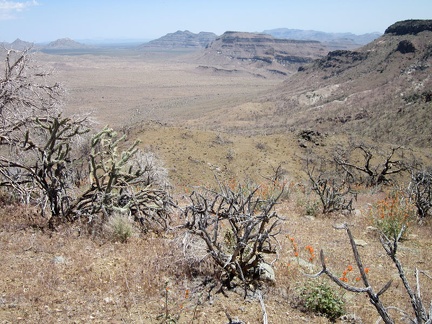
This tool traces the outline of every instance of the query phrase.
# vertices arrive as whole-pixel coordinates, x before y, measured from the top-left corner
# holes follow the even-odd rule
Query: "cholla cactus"
[[[118,137],[117,133],[111,128],[105,127],[102,131],[96,134],[91,141],[91,151],[89,159],[90,176],[89,187],[74,203],[70,209],[70,213],[76,216],[85,216],[91,218],[95,215],[100,215],[102,219],[106,219],[116,212],[131,215],[147,229],[167,229],[169,225],[169,210],[173,205],[168,192],[165,188],[161,189],[144,176],[147,170],[147,166],[135,162],[135,157],[139,152],[136,142],[126,150],[119,152],[119,144],[124,140],[125,136]]]

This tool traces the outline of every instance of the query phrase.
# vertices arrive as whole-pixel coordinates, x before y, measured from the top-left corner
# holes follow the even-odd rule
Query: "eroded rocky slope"
[[[228,31],[221,36],[215,39],[201,54],[198,60],[201,64],[208,65],[215,67],[223,67],[229,69],[246,70],[261,76],[266,76],[270,74],[286,76],[297,70],[300,65],[311,62],[315,59],[322,57],[327,54],[328,50],[324,45],[317,41],[306,41],[298,40],[278,39],[266,34],[249,33]]]

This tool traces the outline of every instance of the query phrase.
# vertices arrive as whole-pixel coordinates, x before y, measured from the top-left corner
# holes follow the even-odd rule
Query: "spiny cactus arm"
[[[96,164],[96,160],[94,155],[92,154],[90,154],[90,184],[91,186],[95,185],[99,191],[102,190],[101,184],[100,184],[99,180],[99,176],[97,173],[98,169],[98,165]]]

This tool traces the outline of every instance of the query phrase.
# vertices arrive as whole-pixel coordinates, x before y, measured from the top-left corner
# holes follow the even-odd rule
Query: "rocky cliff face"
[[[217,35],[213,33],[209,32],[201,32],[197,34],[191,32],[187,30],[185,31],[178,31],[174,33],[170,33],[160,38],[151,41],[147,43],[140,46],[140,48],[146,48],[150,47],[161,48],[195,48],[197,49],[206,47],[210,43],[215,39],[216,39]]]
[[[386,29],[385,34],[402,35],[415,35],[421,32],[426,31],[432,31],[432,20],[406,20],[404,21],[400,21],[390,26]]]
[[[300,65],[310,62],[325,55],[329,51],[319,41],[306,41],[298,40],[278,39],[266,34],[249,33],[228,31],[221,36],[217,38],[205,49],[200,60],[209,64],[226,67],[233,66],[241,66],[250,70],[255,70],[256,73],[271,73],[281,75],[286,75],[298,69]]]

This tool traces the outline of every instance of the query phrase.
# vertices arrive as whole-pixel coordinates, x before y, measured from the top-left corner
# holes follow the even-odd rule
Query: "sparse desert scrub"
[[[226,295],[217,294],[214,277],[222,272],[209,256],[205,241],[181,227],[165,231],[140,233],[129,238],[125,244],[89,235],[83,229],[89,218],[83,217],[71,224],[60,223],[53,232],[46,229],[46,221],[34,205],[20,206],[16,194],[13,202],[9,195],[0,201],[7,204],[0,212],[0,322],[114,322],[151,323],[166,319],[176,319],[178,323],[227,323],[228,317],[251,323],[262,323],[263,313],[256,296],[244,298],[244,289],[223,290]],[[158,126],[143,123],[136,126],[143,132],[130,131],[130,141],[120,141],[117,151],[119,157],[131,147],[135,136],[144,141],[135,148],[148,148],[147,152],[156,152],[165,162],[162,167],[152,154],[138,158],[139,151],[129,160],[134,169],[147,169],[145,184],[153,183],[158,189],[167,189],[167,183],[154,176],[160,169],[163,178],[169,168],[171,181],[168,187],[184,198],[192,193],[184,189],[212,182],[214,174],[234,181],[228,186],[235,191],[239,182],[246,174],[260,180],[282,161],[286,174],[295,181],[304,182],[303,165],[299,161],[305,154],[291,134],[246,136],[260,132],[244,120],[240,123],[235,118],[246,106],[240,106],[221,96],[236,92],[234,100],[250,100],[250,95],[276,82],[265,80],[229,79],[216,78],[204,84],[204,75],[186,81],[184,67],[155,64],[149,68],[160,68],[156,76],[145,78],[143,72],[149,66],[139,60],[118,62],[105,58],[99,62],[93,57],[74,59],[67,56],[55,59],[61,61],[58,67],[69,69],[66,79],[74,85],[71,110],[93,106],[106,122],[119,123],[121,118],[139,120],[153,115]],[[329,323],[328,318],[304,312],[292,307],[290,302],[296,288],[309,279],[303,274],[311,272],[292,259],[295,252],[318,271],[320,267],[318,250],[325,250],[327,265],[341,281],[359,287],[362,283],[355,261],[347,252],[350,248],[345,232],[334,228],[335,224],[349,223],[352,234],[368,243],[358,247],[369,281],[380,290],[392,278],[394,283],[381,297],[384,304],[395,306],[388,311],[398,321],[400,313],[396,308],[409,311],[411,307],[396,267],[386,256],[375,233],[369,229],[368,205],[385,198],[380,186],[359,192],[359,199],[352,204],[363,212],[351,214],[333,213],[321,218],[318,210],[312,212],[316,217],[304,217],[304,203],[317,201],[315,196],[306,195],[300,190],[284,191],[275,206],[278,217],[277,253],[263,256],[272,263],[276,280],[272,285],[260,285],[269,323]],[[423,301],[431,301],[430,263],[430,220],[426,217],[422,226],[412,223],[406,240],[398,243],[398,256],[404,266],[410,284],[415,283],[413,270],[419,267]],[[348,291],[345,295],[346,311],[365,323],[376,322],[379,316],[367,299]],[[319,157],[330,158],[331,141],[339,142],[341,137],[331,135],[323,140],[325,146],[313,146]],[[187,126],[194,125],[201,130],[167,125],[162,121],[173,120],[179,115]],[[243,136],[223,132],[227,118],[234,125],[242,125],[235,130],[247,134]],[[264,200],[271,196],[273,186],[270,181],[267,186],[261,186],[257,193]],[[81,172],[78,194],[87,189],[88,172]],[[269,133],[281,130],[266,120],[265,132]],[[226,226],[222,240],[232,241],[230,226]],[[227,164],[226,153],[229,148],[236,154]],[[184,238],[191,243],[185,250],[178,241]],[[295,237],[298,251],[294,251],[289,237]],[[192,100],[178,100],[197,94],[203,97]],[[93,77],[78,73],[77,68],[91,72]],[[155,163],[157,168],[145,168],[146,163]],[[189,113],[184,110],[186,106],[197,110]],[[256,142],[265,145],[265,150],[256,147]],[[287,124],[288,116],[278,117]],[[242,284],[241,280],[234,279],[233,284]],[[185,220],[175,219],[176,226]],[[89,144],[86,156],[92,154]],[[119,115],[119,105],[125,113]],[[335,290],[339,289],[336,284],[330,283]],[[282,200],[287,191],[290,196]],[[190,201],[181,203],[185,207]],[[205,98],[211,91],[211,98]]]
[[[107,238],[112,241],[117,242],[125,243],[133,236],[134,232],[133,220],[127,215],[122,214],[118,213],[110,216],[108,221],[104,225],[104,233]]]
[[[403,193],[399,190],[394,189],[389,191],[385,198],[373,204],[370,209],[369,212],[372,222],[372,226],[376,227],[382,235],[392,239],[400,238],[398,239],[407,239],[410,225],[416,221],[415,208],[414,206],[408,197],[404,197]]]
[[[199,237],[205,242],[208,252],[221,272],[221,283],[228,288],[232,288],[234,279],[240,280],[245,292],[245,297],[250,286],[257,286],[258,282],[264,278],[274,281],[274,274],[270,264],[272,260],[265,259],[265,255],[274,255],[273,262],[277,257],[278,242],[277,237],[280,218],[274,208],[283,191],[283,187],[279,192],[271,191],[265,187],[255,186],[251,184],[230,186],[219,182],[219,189],[215,191],[207,189],[192,192],[190,196],[191,204],[185,208],[186,227],[190,233]]]
[[[148,153],[144,155],[138,154],[137,141],[128,148],[119,152],[119,143],[125,140],[125,136],[119,136],[113,129],[106,127],[100,131],[94,133],[90,140],[88,156],[81,155],[76,143],[83,139],[82,135],[90,132],[87,119],[75,116],[63,117],[60,105],[62,88],[56,83],[52,84],[45,80],[51,75],[31,63],[29,50],[19,51],[7,50],[3,76],[0,80],[1,127],[0,132],[0,187],[11,190],[25,203],[39,206],[42,216],[47,215],[49,225],[52,230],[58,223],[66,221],[72,222],[84,218],[87,224],[99,226],[115,212],[129,213],[146,229],[167,230],[169,220],[167,211],[172,205],[168,192],[169,186],[165,169],[158,166],[155,156]],[[85,165],[89,168],[87,181],[82,181],[82,170],[74,170]]]
[[[153,322],[166,314],[165,299],[168,292],[168,313],[172,318],[179,316],[178,323],[218,323],[228,322],[226,312],[231,318],[254,323],[262,323],[262,310],[257,299],[248,294],[246,301],[242,289],[224,290],[227,297],[217,293],[214,278],[215,270],[207,255],[205,263],[195,263],[193,268],[188,267],[178,241],[186,229],[179,228],[174,232],[158,234],[150,233],[133,236],[124,244],[94,238],[81,231],[73,224],[64,224],[55,232],[45,231],[36,225],[40,218],[35,212],[32,218],[27,206],[18,217],[19,207],[6,207],[1,210],[0,229],[0,242],[2,249],[0,264],[3,305],[0,309],[0,319],[22,318],[29,323],[62,319],[81,321],[108,321]],[[320,270],[319,249],[323,249],[326,253],[328,267],[341,279],[350,264],[355,268],[355,261],[345,253],[350,247],[344,231],[334,229],[332,225],[341,222],[351,222],[353,234],[366,240],[368,245],[359,248],[364,266],[371,281],[379,287],[393,277],[394,283],[382,297],[386,304],[409,310],[410,305],[403,293],[403,285],[397,286],[398,274],[393,265],[383,261],[382,248],[374,235],[365,234],[369,219],[366,213],[363,217],[345,216],[319,217],[312,219],[304,218],[302,213],[297,211],[294,201],[284,200],[277,203],[277,211],[284,219],[279,222],[280,228],[278,258],[273,264],[276,280],[273,284],[261,286],[269,322],[314,323],[330,323],[327,318],[303,312],[292,306],[298,287],[309,280],[306,274]],[[410,238],[399,245],[398,254],[404,265],[416,265],[428,274],[431,268],[428,262],[417,263],[428,258],[428,227],[413,225]],[[351,292],[345,292],[345,302],[347,315],[366,321],[371,318],[375,320],[378,315],[366,298],[355,298]],[[295,253],[290,237],[295,237],[299,257],[313,264],[313,271],[302,268],[293,258]],[[359,288],[359,271],[355,269],[346,273],[347,282]],[[422,284],[422,296],[428,301],[431,284],[427,278]],[[190,252],[195,256],[207,254],[204,241],[204,250]],[[374,197],[361,197],[361,202]],[[271,260],[276,256],[270,255]]]
[[[338,211],[344,211],[351,212],[353,209],[353,202],[356,198],[356,192],[351,189],[351,184],[346,179],[343,174],[326,170],[325,171],[321,165],[318,171],[315,171],[315,167],[310,165],[311,163],[308,159],[306,172],[311,183],[313,193],[314,191],[318,197],[321,204],[323,214],[327,214]],[[307,205],[307,207],[313,207],[313,205]],[[312,212],[311,208],[307,209]]]
[[[391,279],[376,292],[369,280],[368,275],[368,268],[364,266],[355,240],[349,228],[345,225],[340,229],[345,229],[348,235],[355,261],[360,274],[358,281],[362,282],[364,287],[347,284],[346,273],[340,278],[332,273],[332,271],[327,267],[323,249],[320,254],[321,271],[316,274],[315,277],[325,274],[334,282],[345,290],[356,293],[365,293],[385,324],[391,324],[395,323],[394,317],[389,310],[396,310],[403,319],[412,323],[431,323],[432,309],[429,308],[431,304],[426,304],[422,295],[422,290],[420,282],[420,274],[425,274],[427,279],[432,280],[432,277],[423,271],[416,268],[414,273],[415,279],[415,285],[413,289],[397,253],[399,247],[398,243],[405,232],[405,226],[402,226],[398,234],[392,237],[381,234],[380,239],[382,247],[397,269],[400,279],[406,292],[405,299],[410,302],[412,308],[412,312],[391,305],[385,306],[381,297],[388,291],[392,284],[393,280]],[[348,271],[352,271],[352,265]]]

